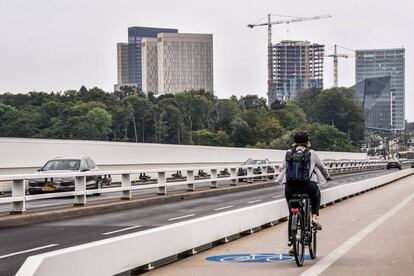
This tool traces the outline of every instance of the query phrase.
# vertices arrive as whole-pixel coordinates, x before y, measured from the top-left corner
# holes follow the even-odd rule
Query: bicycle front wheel
[[[294,215],[298,217],[296,217],[296,228],[293,232],[292,242],[294,251],[294,255],[296,263],[298,266],[302,266],[304,262],[305,245],[304,242],[304,222],[301,213],[298,213]]]

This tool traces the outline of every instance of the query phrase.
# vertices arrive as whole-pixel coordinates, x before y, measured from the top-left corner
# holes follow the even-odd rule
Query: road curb
[[[244,183],[239,186],[232,186],[220,188],[210,188],[207,190],[201,190],[190,192],[179,192],[161,196],[154,196],[147,198],[134,199],[126,200],[118,199],[101,201],[96,203],[92,202],[84,206],[59,207],[52,210],[48,209],[43,209],[31,211],[28,211],[22,214],[16,214],[0,217],[0,228],[11,227],[58,220],[104,213],[128,209],[153,205],[163,203],[174,202],[182,200],[191,199],[243,191],[269,187],[272,186],[276,186],[276,182],[259,182],[261,183],[246,184]]]

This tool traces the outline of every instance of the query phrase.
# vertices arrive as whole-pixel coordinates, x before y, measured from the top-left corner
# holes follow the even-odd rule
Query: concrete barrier
[[[285,200],[281,199],[257,205],[212,215],[117,237],[63,249],[29,257],[18,272],[16,276],[40,275],[44,276],[99,275],[112,275],[145,265],[161,259],[191,250],[199,246],[223,239],[232,235],[244,232],[252,229],[286,217],[288,212]],[[407,176],[414,174],[414,169],[408,169],[391,174],[327,189],[322,192],[322,204],[326,204],[391,182]]]
[[[205,166],[208,164],[213,165],[234,163],[238,164],[245,161],[249,158],[263,159],[267,158],[272,162],[283,160],[285,154],[285,150],[277,150],[242,148],[218,147],[179,145],[140,143],[107,142],[91,141],[57,140],[10,138],[0,138],[0,174],[26,173],[28,172],[12,172],[9,170],[16,169],[27,168],[32,169],[39,168],[49,160],[56,157],[75,157],[90,156],[102,169],[108,169],[108,166],[127,166],[131,169],[145,169],[149,167],[142,168],[138,167],[131,168],[131,166],[155,166],[164,168],[169,165],[182,166],[198,164]],[[366,155],[359,153],[327,152],[318,152],[322,159],[366,159]],[[111,167],[111,169],[123,169],[119,168]],[[7,173],[2,173],[7,169]]]

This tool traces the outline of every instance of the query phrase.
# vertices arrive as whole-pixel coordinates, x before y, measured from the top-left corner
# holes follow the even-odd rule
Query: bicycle
[[[316,259],[317,234],[317,230],[312,224],[311,208],[310,201],[307,194],[295,194],[289,202],[289,208],[290,212],[289,221],[289,241],[293,248],[295,260],[297,266],[302,266],[304,262],[305,252],[305,247],[308,247],[311,259]]]

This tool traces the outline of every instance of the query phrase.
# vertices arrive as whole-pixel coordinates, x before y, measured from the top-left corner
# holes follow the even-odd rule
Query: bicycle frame
[[[304,259],[304,251],[305,247],[308,247],[312,259],[316,258],[316,229],[312,226],[312,222],[311,209],[310,201],[307,195],[301,195],[294,195],[292,199],[289,202],[289,212],[290,210],[289,219],[289,241],[294,247],[295,256],[295,260],[298,266],[302,266]]]

